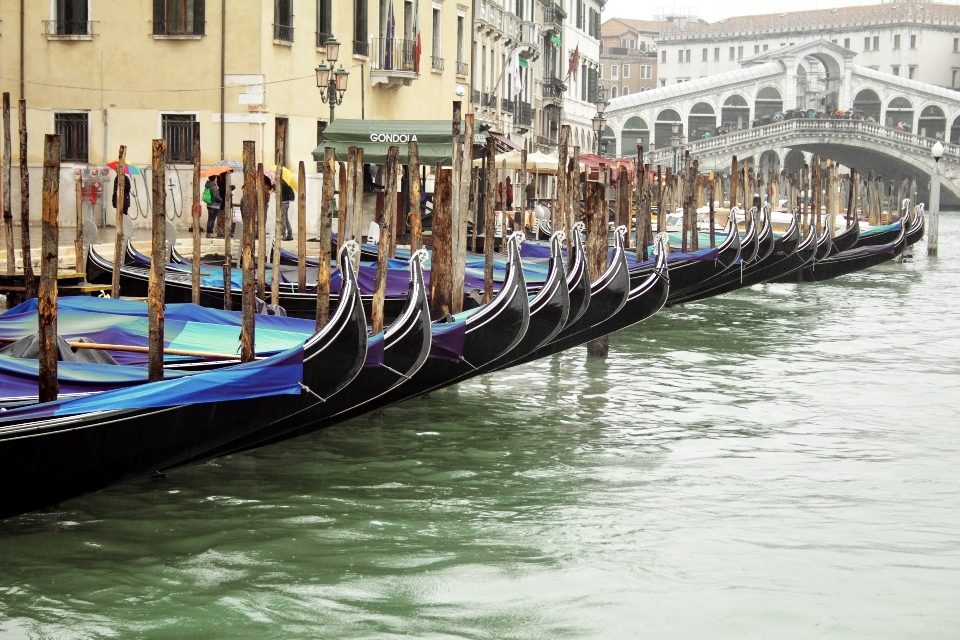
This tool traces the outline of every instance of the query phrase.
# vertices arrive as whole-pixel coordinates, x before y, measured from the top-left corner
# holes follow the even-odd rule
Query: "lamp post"
[[[593,128],[595,133],[596,143],[596,151],[597,155],[601,155],[601,151],[600,140],[602,133],[605,128],[606,121],[604,117],[604,113],[607,103],[605,99],[603,86],[598,84],[596,91],[596,115],[592,120]]]
[[[672,133],[671,140],[671,147],[673,150],[673,171],[675,175],[678,170],[678,159],[679,151],[682,139],[679,135],[679,123],[673,123],[671,126]]]
[[[322,63],[315,69],[318,89],[320,89],[322,103],[329,104],[330,112],[330,123],[334,123],[335,107],[342,104],[349,74],[342,66],[334,72],[334,66],[338,59],[340,44],[335,38],[331,37],[325,42],[325,49],[326,61]],[[326,66],[328,61],[331,66]]]
[[[938,225],[940,198],[940,178],[939,161],[944,153],[944,148],[941,142],[939,140],[932,146],[931,153],[934,160],[934,165],[931,177],[930,198],[930,221],[929,228],[927,232],[928,256],[932,256],[936,257],[938,254]]]

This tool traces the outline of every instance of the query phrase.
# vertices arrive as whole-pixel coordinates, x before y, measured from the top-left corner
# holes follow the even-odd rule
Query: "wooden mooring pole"
[[[608,250],[608,236],[606,218],[605,186],[603,182],[587,180],[584,184],[584,215],[586,226],[586,241],[585,246],[588,270],[591,282],[596,282],[606,269]],[[607,357],[609,350],[609,336],[604,335],[587,343],[587,351],[589,357]]]
[[[423,247],[421,216],[421,191],[419,150],[417,141],[413,140],[408,143],[409,204],[409,218],[411,255]]]
[[[11,275],[15,274],[16,264],[12,206],[11,200],[12,196],[11,164],[12,160],[10,98],[9,92],[4,92],[2,97],[3,137],[2,198],[3,214],[6,248],[6,274]]]
[[[567,200],[569,196],[567,165],[570,130],[569,125],[562,125],[560,131],[558,158],[558,168],[556,178],[556,191],[551,219],[551,232],[565,229],[567,206]],[[488,145],[488,163],[492,161],[489,152]]]
[[[275,167],[274,198],[275,216],[274,227],[273,246],[268,248],[272,257],[271,294],[271,304],[275,305],[279,304],[280,259],[282,236],[282,190],[284,163],[285,125],[283,121],[278,120],[276,125],[275,138]]]
[[[46,134],[44,140],[44,159],[42,185],[42,231],[40,277],[38,303],[39,345],[39,402],[46,402],[56,400],[59,390],[58,374],[57,313],[58,290],[57,285],[59,229],[59,202],[61,142],[59,134]]]
[[[257,181],[255,141],[243,141],[243,170],[242,203],[241,213],[242,219],[241,261],[242,279],[241,326],[241,362],[248,362],[255,358],[255,327],[256,299],[254,265],[254,234],[256,223],[256,197]],[[230,212],[228,223],[232,220],[232,212]]]
[[[387,154],[384,175],[384,183],[386,188],[384,205],[381,211],[379,224],[380,228],[380,233],[378,245],[378,258],[372,303],[371,318],[372,331],[375,335],[384,329],[384,308],[387,280],[389,255],[392,235],[396,217],[397,191],[397,179],[399,147],[395,146],[390,146]],[[457,291],[454,285],[451,290]]]
[[[224,223],[224,259],[223,270],[224,294],[223,309],[228,310],[233,310],[232,285],[232,270],[233,266],[232,251],[233,246],[232,233],[233,221],[231,179],[231,172],[226,172],[224,176],[224,193],[222,197],[222,208],[220,214]]]
[[[852,217],[856,215],[855,208],[855,185],[857,181],[856,168],[851,168],[848,180],[848,194],[847,203],[846,224],[846,228],[851,228],[854,218]]]
[[[20,99],[19,105],[20,167],[21,191],[21,234],[25,292],[25,298],[29,299],[38,296],[37,285],[32,264],[29,229],[29,182],[28,159],[28,143],[26,121],[26,100]]]
[[[298,231],[297,242],[298,247],[297,251],[298,257],[298,278],[297,291],[302,294],[306,292],[306,280],[307,276],[306,267],[306,245],[307,239],[306,216],[306,174],[304,161],[300,161],[298,168],[297,220],[297,227]]]
[[[166,200],[165,181],[165,158],[166,144],[164,139],[154,139],[152,145],[152,241],[151,264],[148,288],[148,348],[148,378],[150,382],[163,380],[164,338],[164,303],[166,252],[166,225],[165,204]],[[118,199],[118,204],[122,211],[122,201]]]
[[[330,269],[332,234],[332,215],[334,204],[335,176],[337,165],[334,148],[326,147],[324,151],[324,163],[321,208],[318,232],[319,246],[319,259],[316,316],[316,323],[315,330],[319,331],[327,322],[329,318],[330,298],[330,282],[331,274]],[[416,214],[419,220],[419,208]]]
[[[75,203],[76,223],[75,238],[74,243],[76,272],[79,274],[84,272],[85,267],[83,243],[82,184],[82,179],[77,179],[74,184],[75,186]]]
[[[200,270],[201,246],[202,186],[200,182],[201,155],[200,136],[200,122],[194,122],[192,128],[192,139],[194,155],[192,199],[191,208],[191,219],[193,254],[191,265],[191,287],[193,304],[200,304]]]
[[[452,308],[452,267],[453,263],[451,214],[452,202],[452,173],[450,169],[445,169],[438,166],[435,175],[434,210],[432,241],[433,247],[431,265],[430,288],[430,308],[431,318],[436,320],[450,313]],[[485,246],[492,250],[493,240],[493,224],[484,230],[486,231]],[[494,141],[489,137],[491,146]],[[492,201],[487,205],[492,208]]]
[[[737,196],[739,189],[739,181],[737,156],[733,155],[731,163],[730,182],[730,188],[729,209],[731,210],[736,206]]]
[[[266,195],[264,183],[263,163],[257,163],[256,176],[256,231],[257,235],[256,252],[256,262],[257,266],[256,285],[257,296],[264,300],[266,299],[265,271],[266,263]]]
[[[456,196],[452,204],[452,247],[453,255],[452,292],[463,292],[465,279],[467,242],[467,225],[472,169],[472,155],[475,115],[467,113],[464,117],[464,141],[460,148],[459,154],[452,156],[452,162],[461,168],[457,176],[459,183],[454,190]],[[460,313],[463,309],[463,295],[452,295],[452,313]]]
[[[120,298],[120,272],[124,256],[123,214],[124,210],[126,179],[125,167],[126,145],[121,145],[119,150],[116,180],[116,189],[117,193],[116,204],[116,236],[112,276],[111,297],[115,299]],[[106,185],[104,181],[104,191],[106,191]],[[163,198],[165,202],[165,191]]]
[[[489,304],[493,297],[493,262],[495,227],[495,195],[496,191],[495,178],[496,174],[495,159],[496,152],[495,141],[492,137],[487,137],[486,164],[484,211],[484,303]],[[562,227],[563,223],[562,212],[558,213],[555,209],[553,219],[561,227],[553,227],[553,231]]]

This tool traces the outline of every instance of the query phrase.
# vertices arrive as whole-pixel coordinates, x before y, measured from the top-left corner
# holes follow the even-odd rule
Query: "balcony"
[[[471,103],[475,105],[481,105],[481,94],[479,90],[472,90],[471,95]]]
[[[526,48],[528,59],[536,59],[540,53],[540,45],[538,41],[537,34],[538,29],[536,23],[529,21],[520,21],[518,25],[518,42],[522,52]]]
[[[444,68],[444,58],[435,56],[431,56],[431,70],[437,72],[443,72]]]
[[[552,76],[545,79],[543,85],[543,98],[553,100],[562,100],[563,94],[567,89],[566,85],[558,78]]]
[[[514,111],[514,101],[507,99],[501,99],[501,111],[512,114]]]
[[[353,40],[353,55],[358,56],[369,57],[369,44],[365,41],[361,41]]]
[[[516,107],[514,113],[514,122],[516,125],[531,126],[533,122],[533,112],[532,105],[527,102],[518,101],[515,103]]]
[[[563,20],[568,16],[559,4],[554,3],[544,9],[544,28],[548,31],[553,31],[560,35],[563,25]]]
[[[316,34],[316,48],[320,49],[325,47],[327,41],[333,37],[333,34],[318,31]]]
[[[83,40],[92,39],[92,36],[97,35],[94,31],[95,23],[90,21],[74,20],[44,20],[44,26],[45,30],[44,35],[49,39]]]
[[[292,44],[294,40],[294,27],[290,25],[278,24],[276,23],[273,25],[274,29],[274,42],[277,43]]]
[[[456,61],[456,75],[466,77],[468,76],[468,64],[464,62]]]
[[[485,92],[481,94],[481,107],[488,107],[490,103],[490,97],[491,97],[489,93]]]
[[[373,40],[373,47],[371,65],[371,82],[372,86],[381,85],[385,88],[394,89],[404,86],[409,86],[417,76],[415,64],[415,41],[395,38],[379,38]]]
[[[152,34],[155,38],[162,39],[195,39],[199,38],[205,34],[205,22],[202,20],[165,20],[152,22]]]

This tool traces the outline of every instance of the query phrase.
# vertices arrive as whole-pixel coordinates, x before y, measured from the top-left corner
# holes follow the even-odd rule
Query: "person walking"
[[[122,213],[125,217],[129,215],[129,209],[131,202],[131,182],[129,176],[123,173],[123,178],[125,183],[123,209]],[[117,200],[118,184],[121,174],[118,174],[114,181],[112,203],[115,209],[117,208]]]
[[[209,176],[204,186],[203,200],[207,205],[207,211],[208,215],[206,235],[207,238],[212,238],[214,233],[214,228],[216,224],[222,204],[222,197],[215,176]]]
[[[295,200],[296,196],[294,189],[281,178],[278,177],[281,188],[282,232],[282,241],[288,241],[293,240],[292,228],[288,215],[290,204]]]

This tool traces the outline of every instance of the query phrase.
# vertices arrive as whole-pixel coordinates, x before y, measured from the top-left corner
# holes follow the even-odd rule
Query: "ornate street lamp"
[[[322,102],[330,105],[330,123],[334,123],[335,107],[341,105],[346,91],[349,73],[342,66],[334,72],[333,69],[339,54],[340,43],[332,37],[325,42],[325,52],[327,60],[316,67],[317,86],[321,93]],[[330,62],[330,67],[325,63]]]
[[[940,198],[940,176],[939,161],[943,155],[944,151],[944,145],[938,140],[933,146],[931,150],[931,154],[934,160],[934,165],[931,177],[930,198],[930,223],[927,232],[928,256],[938,256],[938,225]]]

